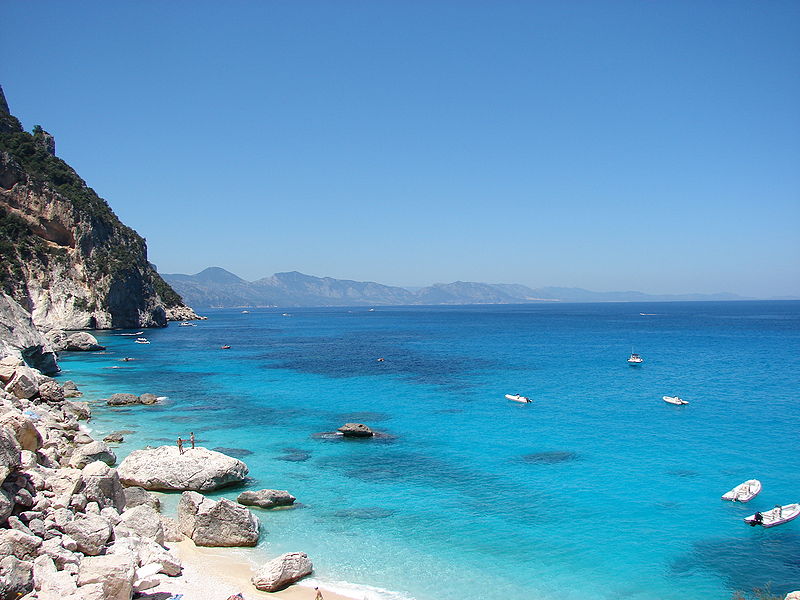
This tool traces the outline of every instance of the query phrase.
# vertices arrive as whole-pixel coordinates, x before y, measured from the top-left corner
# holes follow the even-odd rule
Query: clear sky
[[[800,295],[800,1],[490,1],[384,0],[362,1],[69,2],[4,0],[1,7],[0,80],[12,110],[29,130],[38,123],[56,136],[58,155],[67,160],[127,223],[148,239],[150,257],[162,272],[193,273],[215,264],[251,280],[285,270],[400,285],[420,285],[458,280],[568,286],[661,293],[729,291],[759,297]]]

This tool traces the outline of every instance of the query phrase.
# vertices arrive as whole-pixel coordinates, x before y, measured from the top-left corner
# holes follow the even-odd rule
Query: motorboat
[[[529,398],[518,394],[505,394],[505,398],[512,401],[523,403],[530,403],[533,401]]]
[[[779,504],[769,511],[761,512],[757,512],[753,515],[744,518],[744,521],[753,526],[760,525],[766,528],[773,527],[790,521],[800,516],[800,504],[796,503],[780,506]]]
[[[148,344],[151,342],[145,338],[137,338],[135,341],[135,343],[140,344]]]
[[[139,336],[143,334],[143,331],[138,331],[140,332],[130,333],[122,333],[119,335],[126,336]]]
[[[641,365],[644,361],[644,360],[639,354],[635,353],[631,353],[631,354],[627,361],[630,365]]]
[[[668,403],[675,405],[687,405],[689,401],[686,401],[679,397],[675,396],[674,397],[670,396],[663,396],[663,400]]]
[[[185,321],[183,322],[181,322],[179,326],[184,327],[191,327],[196,326],[195,324]]]
[[[241,314],[249,314],[249,311],[247,310],[243,310],[242,309]]]
[[[231,348],[231,346],[229,345],[223,345],[222,347],[221,345],[221,349],[226,350]]]
[[[749,501],[761,491],[762,485],[760,481],[756,479],[752,479],[738,485],[723,495],[722,500],[745,502]]]

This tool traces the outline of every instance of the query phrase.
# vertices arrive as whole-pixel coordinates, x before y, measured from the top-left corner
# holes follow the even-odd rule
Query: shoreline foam
[[[186,600],[197,599],[216,599],[223,600],[232,595],[239,593],[247,600],[254,600],[266,598],[277,598],[283,600],[313,600],[315,593],[313,587],[318,585],[323,593],[325,600],[377,600],[378,596],[361,594],[357,588],[353,588],[353,595],[344,595],[341,590],[335,590],[310,577],[281,591],[269,593],[257,590],[249,580],[257,566],[246,556],[247,550],[239,548],[212,548],[198,547],[189,538],[178,542],[169,543],[168,548],[182,560],[183,572],[179,577],[165,577],[153,593],[169,592],[175,594],[183,594]]]

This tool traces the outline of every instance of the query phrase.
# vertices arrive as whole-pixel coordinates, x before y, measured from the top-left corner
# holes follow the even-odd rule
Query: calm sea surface
[[[152,344],[140,345],[114,331],[97,335],[107,354],[64,355],[62,380],[73,379],[93,402],[114,392],[152,393],[168,397],[161,406],[113,409],[97,402],[91,426],[96,435],[120,429],[135,430],[118,449],[119,458],[144,445],[162,445],[194,431],[200,444],[240,457],[249,465],[253,488],[287,489],[299,499],[297,509],[259,513],[265,531],[255,560],[289,551],[307,551],[321,582],[362,586],[359,597],[431,600],[701,600],[730,599],[733,592],[769,583],[776,594],[800,588],[800,519],[773,529],[751,528],[741,521],[748,514],[800,499],[800,302],[685,303],[326,309],[213,310],[198,326],[145,331]],[[388,437],[361,441],[316,437],[350,421],[363,422]],[[763,492],[747,505],[722,502],[719,495],[753,476],[763,482]],[[527,406],[504,400],[505,393],[522,393],[535,401]],[[691,403],[680,408],[663,403],[662,395],[679,395]],[[640,368],[625,363],[632,348],[647,360]],[[234,499],[240,490],[232,489],[216,494]]]

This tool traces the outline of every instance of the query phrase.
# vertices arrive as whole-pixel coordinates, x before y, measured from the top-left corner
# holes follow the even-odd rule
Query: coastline
[[[283,600],[313,600],[315,594],[314,586],[318,585],[323,593],[325,600],[361,600],[367,596],[345,596],[330,590],[313,579],[313,575],[278,592],[263,592],[256,589],[249,580],[257,566],[244,555],[249,549],[216,547],[212,548],[198,547],[187,537],[181,541],[167,544],[168,548],[183,561],[183,573],[177,577],[164,577],[161,584],[154,591],[153,599],[164,593],[182,594],[186,600],[203,598],[224,600],[232,595],[240,593],[245,600],[254,600],[268,598],[277,598]],[[144,595],[142,600],[147,600],[148,596]]]

